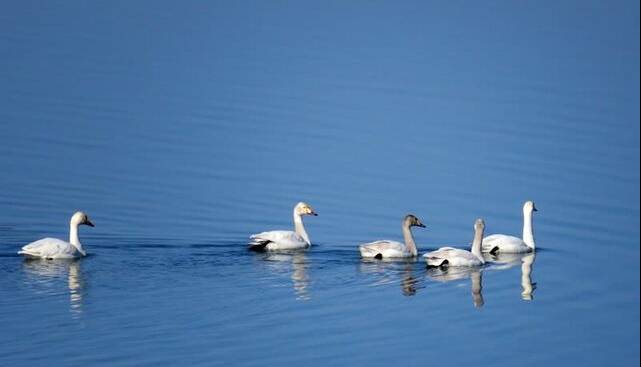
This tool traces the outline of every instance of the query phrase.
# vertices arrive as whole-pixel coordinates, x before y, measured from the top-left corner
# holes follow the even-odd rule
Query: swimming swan
[[[303,249],[312,246],[303,224],[302,215],[309,215],[316,216],[318,215],[308,203],[300,202],[294,207],[293,214],[295,231],[269,231],[251,235],[250,237],[249,248],[253,250],[288,250]]]
[[[365,258],[375,258],[379,259],[388,258],[405,258],[417,256],[417,250],[410,227],[415,226],[425,228],[425,225],[415,216],[410,214],[405,216],[402,225],[403,236],[405,241],[405,245],[399,242],[387,240],[381,240],[360,245],[359,248],[361,256]]]
[[[523,206],[523,238],[501,234],[496,234],[485,237],[482,243],[482,252],[499,253],[521,253],[530,252],[535,250],[535,242],[533,232],[533,212],[538,211],[533,201],[526,201]]]
[[[435,251],[430,252],[423,255],[427,263],[428,267],[451,266],[479,266],[485,264],[481,251],[481,243],[485,226],[485,222],[480,218],[475,221],[474,227],[475,233],[470,253],[470,251],[448,247],[442,247]]]
[[[86,253],[83,249],[82,245],[79,240],[78,233],[78,226],[82,224],[94,227],[94,224],[90,221],[88,217],[84,212],[78,211],[71,217],[70,224],[70,229],[69,242],[53,238],[47,238],[41,239],[24,246],[18,253],[26,257],[52,259],[71,258],[76,257],[78,252],[82,256],[86,256]]]

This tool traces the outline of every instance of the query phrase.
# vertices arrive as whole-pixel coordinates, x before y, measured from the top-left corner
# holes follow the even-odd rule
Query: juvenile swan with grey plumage
[[[430,252],[423,255],[427,263],[427,267],[451,266],[455,267],[460,266],[479,266],[484,264],[485,262],[482,255],[481,246],[485,224],[483,220],[479,218],[475,222],[474,227],[475,233],[473,243],[470,251],[448,247],[442,247],[435,251]]]
[[[405,244],[395,241],[385,240],[381,240],[360,245],[359,249],[362,257],[367,258],[376,258],[380,259],[387,258],[408,258],[417,256],[417,250],[413,236],[411,231],[411,227],[414,226],[425,228],[425,225],[415,216],[410,214],[405,216],[402,225],[403,236],[405,241]]]
[[[250,237],[249,248],[253,250],[289,250],[302,249],[311,246],[311,242],[305,230],[303,223],[302,216],[307,215],[317,216],[318,215],[309,204],[300,201],[294,208],[293,215],[295,231],[269,231],[251,235]]]
[[[485,237],[482,243],[482,251],[494,254],[497,253],[521,253],[530,252],[535,250],[535,243],[533,231],[533,212],[538,211],[533,201],[526,201],[523,206],[523,238],[501,234],[496,234]]]
[[[35,258],[54,259],[69,258],[73,258],[79,255],[86,256],[86,253],[83,249],[83,247],[79,240],[78,233],[78,229],[79,225],[86,225],[94,227],[94,224],[90,221],[88,217],[84,212],[78,211],[71,217],[70,224],[70,229],[69,242],[53,238],[47,238],[41,239],[24,246],[18,253],[26,257]]]

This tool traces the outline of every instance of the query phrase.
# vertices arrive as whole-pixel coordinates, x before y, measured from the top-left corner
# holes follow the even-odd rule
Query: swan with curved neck
[[[503,234],[496,234],[485,237],[482,244],[482,251],[492,253],[522,253],[534,251],[536,248],[535,240],[533,230],[533,213],[538,211],[533,201],[526,201],[523,206],[523,227],[522,238]]]
[[[311,246],[311,242],[305,229],[302,217],[307,215],[314,216],[318,215],[310,205],[300,201],[293,209],[293,213],[294,231],[269,231],[251,235],[250,237],[249,248],[253,250],[292,250],[306,248]]]
[[[485,262],[482,255],[481,246],[485,225],[484,221],[480,218],[475,221],[474,228],[475,231],[473,243],[470,251],[448,247],[442,247],[435,251],[429,252],[423,255],[426,261],[428,267],[463,266],[479,266],[484,264]]]
[[[376,258],[380,259],[387,258],[403,258],[416,257],[418,253],[416,245],[411,231],[411,227],[418,227],[425,228],[425,225],[415,216],[411,214],[405,216],[402,222],[402,231],[405,244],[396,241],[382,240],[359,245],[359,250],[362,257],[367,258]]]
[[[52,259],[63,258],[72,258],[78,256],[87,256],[79,239],[78,231],[80,225],[87,225],[93,227],[95,226],[84,212],[78,211],[71,217],[69,227],[69,242],[53,238],[45,238],[31,243],[23,247],[18,253],[27,257]]]

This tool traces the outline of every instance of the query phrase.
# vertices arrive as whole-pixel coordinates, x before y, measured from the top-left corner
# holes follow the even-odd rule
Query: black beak
[[[422,228],[426,228],[426,227],[423,223],[419,223],[418,225],[417,223],[417,226]]]
[[[95,227],[95,226],[88,218],[83,224],[87,225],[91,227]]]
[[[315,212],[311,212],[310,215],[314,216],[318,216],[319,215]]]
[[[539,210],[535,207],[533,207],[533,211],[536,212]]]

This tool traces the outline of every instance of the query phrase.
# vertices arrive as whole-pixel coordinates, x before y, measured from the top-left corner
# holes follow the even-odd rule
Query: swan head
[[[318,215],[310,205],[304,202],[300,202],[295,206],[294,211],[296,214],[301,216],[306,215],[316,216]]]
[[[412,214],[409,214],[405,216],[404,220],[404,224],[408,225],[410,227],[414,226],[424,228],[426,227],[421,221],[419,218]]]
[[[73,225],[87,225],[93,227],[95,226],[91,221],[86,213],[85,213],[81,211],[77,211],[72,217],[70,223]]]
[[[525,202],[523,206],[523,212],[526,213],[530,213],[538,211],[538,210],[536,207],[534,202],[530,200],[529,200]]]
[[[483,232],[485,228],[485,223],[483,219],[481,218],[477,218],[474,224],[474,228],[475,232],[479,232],[483,233]]]

